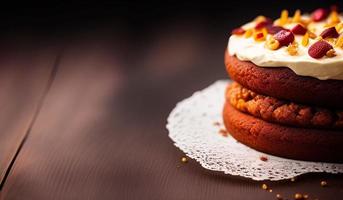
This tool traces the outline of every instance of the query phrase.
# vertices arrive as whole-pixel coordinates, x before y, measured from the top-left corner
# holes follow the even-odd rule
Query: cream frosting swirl
[[[243,61],[250,61],[261,67],[281,67],[279,66],[287,67],[296,73],[297,75],[314,77],[321,80],[333,79],[338,80],[343,80],[343,50],[340,48],[335,48],[336,56],[331,58],[325,57],[318,59],[312,58],[308,53],[308,47],[318,40],[310,38],[308,46],[305,47],[301,45],[302,36],[295,35],[295,41],[299,43],[298,48],[298,54],[295,56],[291,56],[287,51],[285,46],[277,50],[271,50],[265,47],[265,42],[257,42],[252,37],[246,38],[243,36],[233,35],[229,38],[228,49],[230,55],[234,55],[239,59]],[[319,34],[324,28],[324,23],[321,22],[312,24],[312,26],[316,26],[317,30],[316,33]],[[255,26],[255,22],[251,22],[241,27],[247,29]],[[287,24],[286,28],[291,28],[297,24]]]

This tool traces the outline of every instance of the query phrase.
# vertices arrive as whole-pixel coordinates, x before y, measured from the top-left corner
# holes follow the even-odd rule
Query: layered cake
[[[291,15],[285,10],[281,12],[280,18],[273,20],[263,16],[259,16],[252,21],[232,31],[225,54],[225,63],[228,74],[234,82],[227,87],[226,94],[226,101],[223,112],[224,124],[232,136],[240,142],[259,151],[274,155],[293,159],[304,160],[334,162],[343,162],[343,25],[343,18],[335,8],[329,9],[320,8],[309,14],[302,14],[300,10]]]

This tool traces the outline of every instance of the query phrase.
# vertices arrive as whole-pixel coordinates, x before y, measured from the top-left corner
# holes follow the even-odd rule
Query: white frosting
[[[299,43],[298,48],[298,55],[292,56],[287,52],[286,47],[282,47],[277,50],[270,50],[265,47],[265,42],[256,42],[252,37],[246,38],[243,36],[232,35],[229,40],[228,44],[228,48],[230,55],[235,55],[239,59],[245,61],[250,61],[259,66],[266,67],[281,67],[279,66],[287,67],[294,71],[297,75],[314,77],[323,80],[332,79],[343,80],[343,50],[340,48],[335,48],[337,56],[329,58],[327,56],[320,59],[314,59],[308,55],[308,48],[317,40],[310,39],[309,43],[307,47],[301,45],[302,36],[295,36],[295,40]],[[243,28],[248,28],[253,26],[253,22],[243,26]],[[288,28],[292,28],[295,24],[289,26]],[[319,27],[323,24],[317,23]],[[321,27],[319,33],[323,30]],[[269,34],[268,37],[272,37]]]

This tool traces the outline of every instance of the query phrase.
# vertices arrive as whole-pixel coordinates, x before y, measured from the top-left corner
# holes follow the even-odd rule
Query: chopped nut
[[[328,20],[328,24],[331,25],[335,25],[340,22],[339,13],[338,15],[337,10],[336,12],[335,10],[331,12]]]
[[[299,23],[300,23],[304,26],[307,27],[308,25],[311,21],[310,19],[301,19]]]
[[[303,195],[299,193],[297,193],[294,195],[294,199],[299,200],[303,199]]]
[[[268,188],[269,187],[265,184],[261,184],[263,185],[261,186],[263,190],[267,190]]]
[[[312,39],[314,39],[318,36],[316,34],[311,31],[308,31],[309,37]]]
[[[280,20],[280,22],[279,20],[280,25],[285,25],[288,21],[288,11],[287,10],[283,10],[281,13]]]
[[[188,161],[187,157],[182,157],[181,160],[182,163],[187,163]]]
[[[303,197],[303,199],[308,199],[309,197],[309,195],[308,194],[304,194]]]
[[[267,18],[265,16],[259,15],[261,16],[257,16],[254,20],[256,22],[266,21]]]
[[[338,33],[340,33],[343,27],[343,22],[339,23],[335,26],[335,27]]]
[[[274,191],[271,189],[269,189],[269,192],[272,193]]]
[[[326,56],[329,57],[335,57],[336,55],[336,51],[334,49],[330,49],[327,53],[326,51]]]
[[[331,38],[326,38],[325,40],[330,43],[333,44],[335,44],[335,40],[337,39]]]
[[[308,32],[303,36],[302,41],[303,42],[301,42],[304,47],[306,47],[308,45],[309,41],[309,33]]]
[[[343,35],[341,35],[336,41],[336,42],[335,46],[338,47],[343,48]]]
[[[280,47],[280,43],[275,39],[272,37],[267,40],[266,45],[269,49],[274,50],[278,49]]]
[[[288,53],[292,56],[294,56],[298,54],[298,47],[297,43],[293,43],[289,45],[288,44],[287,49]]]
[[[251,29],[250,29],[246,30],[246,31],[244,35],[245,38],[248,38],[252,36],[253,32]]]
[[[325,181],[321,181],[320,184],[322,187],[325,187],[329,184]]]
[[[296,10],[292,20],[292,22],[296,23],[301,22],[301,12],[298,8],[298,10]]]

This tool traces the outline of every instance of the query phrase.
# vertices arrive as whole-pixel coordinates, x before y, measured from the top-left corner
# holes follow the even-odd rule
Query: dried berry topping
[[[311,16],[312,20],[316,22],[321,21],[327,18],[329,14],[329,11],[328,10],[323,8],[318,8],[320,9],[315,10],[312,14]]]
[[[236,28],[232,30],[231,34],[236,35],[243,35],[245,32],[245,30],[241,27],[237,28]]]
[[[339,37],[339,35],[335,27],[331,27],[326,29],[320,34],[321,37],[325,39],[326,38],[335,38]]]
[[[260,29],[266,27],[267,25],[271,25],[273,23],[271,19],[267,18],[264,19],[264,20],[257,22],[256,26],[255,24],[255,29]]]
[[[312,44],[308,50],[308,54],[313,58],[319,59],[326,55],[326,53],[330,50],[334,48],[327,42],[323,40],[320,40],[313,44]]]
[[[264,28],[259,32],[254,32],[253,36],[255,41],[264,41],[266,38],[267,34],[267,30]]]
[[[294,41],[294,36],[292,32],[288,30],[282,30],[280,31],[273,36],[275,40],[276,39],[280,44],[280,46],[286,46]]]
[[[305,35],[307,31],[307,29],[300,24],[298,24],[292,28],[291,31],[293,34],[298,35]]]
[[[268,32],[268,33],[273,35],[277,33],[282,30],[286,30],[286,29],[280,26],[269,25],[267,26],[266,27],[266,28]]]

